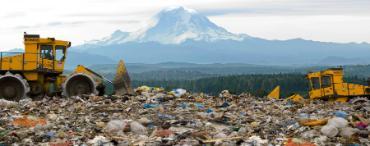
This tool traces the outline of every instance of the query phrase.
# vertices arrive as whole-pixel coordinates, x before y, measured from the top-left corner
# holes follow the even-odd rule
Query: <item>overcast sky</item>
[[[34,33],[38,33],[42,35],[72,41],[73,45],[80,44],[93,39],[98,39],[108,35],[118,29],[125,31],[134,31],[145,26],[147,21],[161,9],[172,6],[183,6],[194,9],[208,16],[212,21],[221,26],[234,33],[245,33],[252,36],[270,39],[281,39],[301,38],[321,41],[340,42],[370,42],[370,0],[63,0],[59,1],[55,0],[2,0],[0,6],[0,50],[5,50],[23,47],[23,32]]]

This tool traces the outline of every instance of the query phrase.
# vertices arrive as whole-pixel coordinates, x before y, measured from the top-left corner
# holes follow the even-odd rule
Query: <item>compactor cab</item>
[[[337,100],[335,101],[347,101],[350,99],[357,97],[369,97],[370,95],[370,90],[369,86],[362,85],[349,83],[345,83],[343,79],[343,74],[344,76],[343,69],[341,68],[332,68],[321,71],[310,73],[306,76],[309,81],[309,98],[312,99]]]
[[[36,69],[40,71],[55,73],[63,73],[64,68],[64,64],[66,57],[67,48],[71,47],[71,42],[59,40],[57,40],[53,38],[42,38],[41,39],[39,35],[31,35],[26,34],[24,35],[25,53],[25,61],[31,62],[33,61],[37,62],[32,64],[31,69]]]

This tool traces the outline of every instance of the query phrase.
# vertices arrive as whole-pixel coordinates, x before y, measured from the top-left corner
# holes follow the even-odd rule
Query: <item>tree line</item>
[[[305,96],[307,95],[308,87],[308,82],[304,74],[293,73],[291,74],[264,74],[242,75],[234,75],[224,76],[210,77],[193,80],[133,80],[133,86],[136,87],[144,85],[155,87],[162,87],[168,90],[179,88],[183,88],[191,92],[201,92],[206,93],[212,95],[217,95],[223,90],[229,90],[232,94],[248,93],[260,97],[266,96],[270,91],[278,85],[282,86],[281,87],[281,96],[284,97],[288,96],[294,93],[298,93]],[[367,80],[356,76],[351,77],[345,77],[346,81],[354,83],[365,84]]]

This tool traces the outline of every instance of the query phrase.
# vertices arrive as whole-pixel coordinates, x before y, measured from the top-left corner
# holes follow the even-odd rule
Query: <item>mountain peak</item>
[[[138,31],[129,33],[118,30],[114,32],[111,36],[107,37],[102,40],[102,44],[119,44],[129,42],[155,42],[163,44],[180,44],[188,40],[199,41],[211,42],[221,40],[237,40],[239,41],[247,38],[246,35],[239,35],[228,32],[227,30],[219,26],[212,22],[205,16],[195,10],[180,6],[172,7],[166,8],[161,11],[152,18],[152,22],[154,23],[145,28],[138,30]]]
[[[166,12],[170,12],[185,13],[183,12],[188,13],[197,13],[197,11],[193,9],[188,8],[181,6],[171,6],[173,7],[169,7],[162,10],[161,12],[165,13]]]
[[[141,42],[158,42],[164,44],[179,44],[184,42],[188,40],[201,41],[205,41],[210,42],[220,40],[241,40],[245,37],[239,35],[233,34],[229,32],[225,29],[219,26],[212,22],[205,16],[199,13],[195,10],[180,6],[181,7],[170,7],[162,10],[153,18],[155,23],[151,26],[141,31],[141,33],[136,33],[136,38],[133,40],[138,40]]]

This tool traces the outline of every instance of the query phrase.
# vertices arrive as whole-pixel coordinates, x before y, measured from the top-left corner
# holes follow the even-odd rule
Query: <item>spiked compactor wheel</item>
[[[67,78],[67,79],[64,84],[64,89],[63,94],[68,97],[71,96],[87,95],[92,94],[97,94],[96,85],[93,79],[89,76],[85,74],[74,74]]]
[[[350,101],[351,104],[363,103],[370,102],[368,98],[364,97],[357,97],[355,98],[354,98],[351,100]]]
[[[16,75],[9,73],[4,74],[6,75],[1,75],[0,78],[0,98],[3,98],[7,100],[18,101],[26,96],[29,91],[29,87],[27,81],[26,81],[19,75],[18,74]]]

